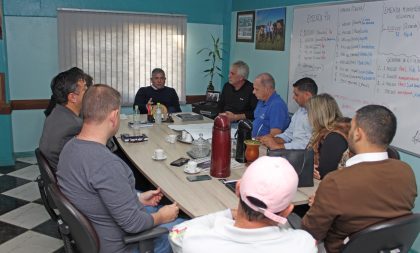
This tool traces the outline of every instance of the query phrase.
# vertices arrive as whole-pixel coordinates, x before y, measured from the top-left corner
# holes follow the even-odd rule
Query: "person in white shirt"
[[[237,252],[246,253],[263,252],[268,253],[273,252],[317,252],[316,242],[307,232],[300,230],[295,230],[286,225],[287,221],[286,217],[292,212],[294,206],[291,202],[297,190],[298,180],[297,173],[285,158],[264,156],[259,158],[248,167],[240,181],[236,185],[236,193],[240,201],[237,210],[229,209],[190,220],[175,226],[169,234],[169,238],[173,251],[186,253],[193,252],[207,253],[214,252]]]
[[[305,149],[308,144],[310,139],[312,135],[312,128],[310,124],[308,119],[308,115],[307,111],[305,107],[306,102],[310,100],[313,96],[317,95],[318,89],[317,85],[313,79],[305,77],[300,79],[293,84],[293,98],[299,106],[298,110],[294,114],[292,117],[291,122],[287,129],[283,133],[279,134],[274,137],[269,136],[265,136],[260,139],[261,142],[270,149]]]

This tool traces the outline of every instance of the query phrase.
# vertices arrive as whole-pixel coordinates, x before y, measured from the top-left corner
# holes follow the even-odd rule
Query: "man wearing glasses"
[[[53,94],[53,96],[56,100],[57,104],[45,120],[42,134],[39,145],[40,150],[47,159],[50,165],[54,169],[56,169],[61,151],[63,147],[67,142],[69,140],[80,132],[82,125],[82,119],[79,117],[82,105],[84,94],[88,88],[86,84],[86,74],[78,68],[73,68],[60,73],[52,80],[51,87]]]

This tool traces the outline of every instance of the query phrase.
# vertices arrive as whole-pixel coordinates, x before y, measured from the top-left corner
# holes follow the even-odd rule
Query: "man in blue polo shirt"
[[[274,136],[283,132],[288,127],[290,120],[286,103],[282,99],[275,91],[275,82],[273,77],[268,73],[262,73],[256,77],[253,85],[254,89],[253,92],[259,101],[254,112],[254,118],[252,134],[253,137],[259,137],[267,135]]]

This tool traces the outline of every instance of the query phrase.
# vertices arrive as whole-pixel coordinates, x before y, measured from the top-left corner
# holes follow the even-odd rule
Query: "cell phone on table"
[[[192,176],[188,176],[186,177],[188,181],[193,182],[202,181],[209,180],[213,179],[208,175],[194,175]]]
[[[178,166],[179,167],[187,163],[189,163],[187,162],[191,159],[181,157],[181,158],[178,159],[170,163],[170,165],[174,166]]]

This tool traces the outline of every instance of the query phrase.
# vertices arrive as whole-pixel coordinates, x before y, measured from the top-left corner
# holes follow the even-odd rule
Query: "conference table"
[[[187,174],[184,171],[184,166],[178,167],[169,165],[171,162],[181,157],[189,158],[186,152],[192,149],[192,144],[179,142],[171,143],[165,141],[165,137],[170,134],[181,134],[169,128],[168,124],[189,124],[212,123],[212,120],[204,117],[203,120],[183,122],[179,117],[173,115],[174,123],[163,123],[159,125],[155,124],[151,127],[145,127],[138,129],[134,129],[128,126],[128,122],[132,120],[130,114],[127,119],[122,119],[120,125],[119,132],[115,135],[119,145],[122,150],[142,174],[156,187],[160,187],[165,196],[174,202],[176,202],[182,211],[192,218],[204,215],[229,208],[237,208],[238,204],[238,199],[236,195],[221,182],[216,177],[206,181],[190,182],[186,179]],[[305,204],[318,187],[319,181],[316,181],[314,187],[299,188],[293,201],[295,205]],[[148,136],[148,141],[135,143],[123,142],[120,137],[121,134],[128,134],[133,135],[144,134]],[[231,170],[231,176],[226,180],[231,180],[240,179],[246,168],[246,163]],[[165,160],[159,161],[152,159],[155,149],[163,149],[167,157]],[[260,156],[265,154],[264,148],[260,148]],[[198,174],[209,174],[209,170]]]

